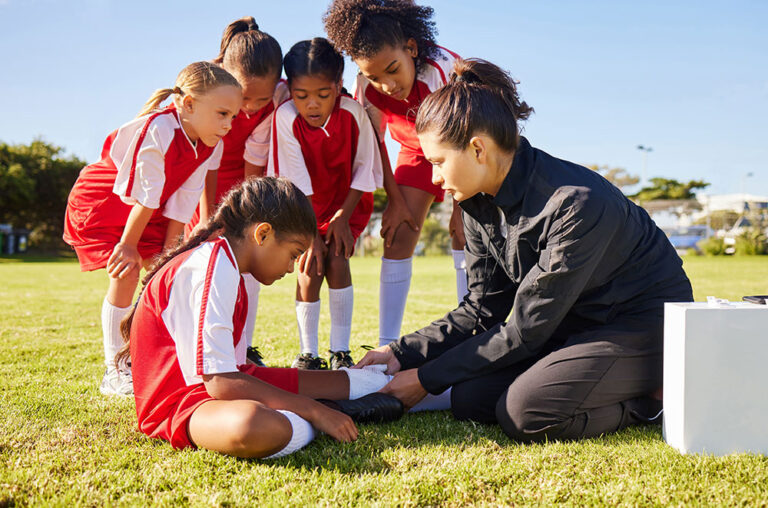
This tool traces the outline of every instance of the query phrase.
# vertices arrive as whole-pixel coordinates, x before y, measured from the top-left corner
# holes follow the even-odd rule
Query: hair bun
[[[462,69],[461,68],[459,73],[457,71],[455,81],[458,82],[463,82],[469,84],[482,83],[482,81],[478,75],[474,72],[466,68]]]
[[[248,30],[259,31],[259,27],[255,20],[251,20],[248,24]]]

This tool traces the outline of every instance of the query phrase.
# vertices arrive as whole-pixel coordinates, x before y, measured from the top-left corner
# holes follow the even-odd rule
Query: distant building
[[[705,216],[707,212],[720,211],[732,211],[738,213],[742,213],[746,211],[768,210],[768,196],[764,196],[742,193],[736,193],[732,194],[710,195],[700,195],[696,197],[702,207],[702,212],[701,216]]]

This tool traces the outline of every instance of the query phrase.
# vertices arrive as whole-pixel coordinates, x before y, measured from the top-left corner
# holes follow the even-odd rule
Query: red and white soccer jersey
[[[429,94],[446,84],[458,55],[440,46],[435,59],[428,59],[423,67],[418,73],[408,97],[401,101],[377,91],[362,73],[358,73],[355,84],[355,99],[363,105],[376,128],[379,140],[383,142],[386,128],[389,128],[391,137],[401,145],[394,174],[396,182],[401,185],[414,187],[433,194],[438,202],[443,200],[444,192],[440,187],[432,184],[432,165],[426,159],[420,146],[415,130],[415,119],[420,105]]]
[[[337,100],[333,110],[323,127],[312,127],[301,117],[292,101],[287,101],[278,107],[273,120],[272,148],[267,168],[268,174],[286,177],[308,196],[312,196],[312,203],[317,219],[320,234],[325,235],[330,220],[341,207],[351,188],[365,192],[348,222],[355,239],[361,234],[368,222],[373,209],[372,191],[382,186],[383,175],[377,139],[370,121],[362,107],[348,96],[340,95]]]
[[[99,162],[86,166],[81,172],[69,196],[65,219],[64,240],[76,250],[83,271],[104,268],[115,245],[119,242],[133,205],[137,203],[155,210],[141,237],[137,249],[144,260],[162,251],[169,219],[184,223],[190,220],[203,190],[206,172],[218,168],[222,150],[222,142],[211,148],[200,142],[192,143],[182,128],[176,109],[172,105],[156,113],[138,118],[124,125],[107,137]]]
[[[138,301],[132,323],[130,346],[134,392],[139,429],[151,437],[166,439],[177,449],[193,445],[187,433],[187,424],[194,411],[203,403],[214,399],[206,392],[202,376],[242,371],[280,388],[296,393],[298,389],[298,375],[295,369],[262,368],[246,363],[247,342],[243,336],[248,306],[244,283],[231,247],[226,238],[218,238],[178,255],[161,268],[150,280]]]
[[[270,145],[272,118],[274,112],[278,105],[291,97],[286,83],[283,79],[277,83],[273,96],[273,100],[252,115],[247,114],[241,110],[233,120],[231,129],[223,139],[223,151],[217,175],[217,183],[214,204],[218,205],[223,197],[234,187],[240,184],[244,179],[244,161],[257,166],[266,166]],[[186,230],[189,233],[199,221],[199,208],[197,208]]]

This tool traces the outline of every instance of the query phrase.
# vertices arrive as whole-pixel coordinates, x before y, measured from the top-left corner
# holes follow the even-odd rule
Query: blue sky
[[[482,57],[506,68],[519,80],[521,97],[537,110],[524,131],[533,144],[559,157],[584,164],[603,164],[622,167],[638,175],[642,173],[642,156],[637,144],[653,147],[647,162],[647,177],[662,176],[682,180],[703,179],[713,184],[707,193],[747,192],[768,195],[768,29],[768,2],[755,0],[711,1],[582,2],[560,1],[432,0],[441,44],[467,57]],[[67,2],[44,0],[0,0],[0,53],[5,57],[0,75],[0,142],[26,143],[39,136],[90,162],[97,158],[105,135],[134,116],[155,88],[171,86],[178,71],[191,62],[215,57],[222,31],[230,21],[249,14],[287,50],[294,42],[323,34],[321,16],[329,3],[325,0],[190,2],[87,0]],[[350,83],[357,68],[349,61],[344,81]]]

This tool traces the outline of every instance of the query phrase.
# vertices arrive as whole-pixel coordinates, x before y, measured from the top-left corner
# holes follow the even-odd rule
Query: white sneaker
[[[110,366],[106,368],[99,390],[102,394],[106,395],[129,396],[133,395],[133,384],[131,371],[122,369],[118,370],[115,366]]]

